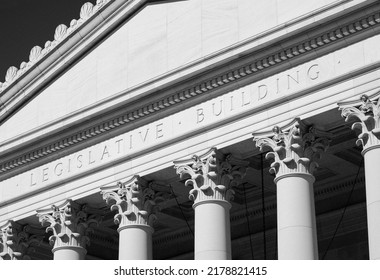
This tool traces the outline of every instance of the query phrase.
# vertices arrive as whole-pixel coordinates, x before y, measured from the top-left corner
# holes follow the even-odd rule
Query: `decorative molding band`
[[[214,77],[203,81],[183,90],[171,94],[121,115],[85,129],[56,141],[15,157],[0,164],[0,175],[13,169],[36,160],[46,157],[50,154],[75,145],[128,124],[138,119],[144,118],[182,102],[188,100],[229,84],[234,81],[253,76],[265,70],[299,57],[336,42],[345,40],[349,37],[360,33],[366,30],[380,25],[380,12],[377,12],[325,32],[313,38],[309,38],[291,46],[281,50],[244,64]],[[250,55],[252,58],[257,56]]]
[[[338,184],[333,184],[326,186],[317,186],[314,192],[316,201],[320,201],[326,198],[330,195],[335,195],[345,193],[350,191],[355,181],[354,177]],[[167,243],[177,240],[182,240],[189,239],[193,238],[190,231],[187,227],[186,229],[179,230],[170,234],[166,233],[162,236],[161,235],[154,238],[153,243],[156,246],[166,246]],[[262,206],[254,203],[255,207],[249,207],[249,211],[248,213],[243,209],[239,212],[234,214],[230,216],[232,226],[240,222],[245,222],[247,216],[253,219],[257,219],[261,218],[263,214]],[[274,198],[273,199],[268,199],[265,206],[264,213],[267,215],[271,215],[276,214],[277,204]],[[363,188],[365,179],[365,178],[361,176],[356,179],[356,188]],[[323,214],[317,216],[319,217],[325,216],[328,214]]]
[[[237,214],[231,215],[231,222],[236,222],[236,223],[244,221],[247,219],[247,216],[253,218],[251,219],[256,219],[262,217],[263,213],[263,211],[265,215],[271,215],[276,213],[277,207],[277,203],[275,202],[266,203],[266,205],[264,211],[261,206],[259,205],[253,208],[251,207],[248,212],[245,209],[241,211],[241,212]]]
[[[355,185],[356,188],[363,188],[365,183],[365,178],[364,176],[359,176],[355,181],[354,177],[349,180],[341,182],[342,183],[327,186],[323,185],[324,186],[318,186],[316,187],[314,192],[316,201],[322,200],[323,199],[327,197],[331,194],[340,194],[348,191]]]
[[[88,235],[89,239],[90,239],[92,244],[101,244],[101,246],[103,246],[112,250],[118,250],[119,248],[118,240],[118,236],[116,232],[115,231],[115,235],[112,235],[106,236],[97,232],[89,232]]]
[[[182,230],[173,233],[173,232],[168,234],[168,233],[165,234],[161,237],[153,238],[153,245],[156,246],[160,246],[165,245],[165,247],[167,243],[177,240],[193,239],[193,236],[191,231],[187,228],[185,230],[181,229]]]
[[[29,62],[22,62],[19,68],[12,66],[7,70],[5,77],[5,81],[0,83],[0,93],[4,91],[8,87],[11,85],[21,76],[29,69],[54,49],[66,38],[72,33],[76,31],[77,29],[91,18],[111,0],[97,0],[95,5],[89,2],[85,3],[81,8],[80,12],[80,16],[78,20],[74,19],[70,22],[70,26],[68,27],[64,24],[60,24],[55,30],[54,36],[54,40],[46,42],[43,49],[39,46],[35,46],[31,49],[29,57]]]

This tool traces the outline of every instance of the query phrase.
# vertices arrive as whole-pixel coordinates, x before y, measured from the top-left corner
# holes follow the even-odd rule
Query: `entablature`
[[[380,19],[379,4],[375,4],[362,9],[353,11],[348,15],[342,15],[341,18],[328,21],[324,20],[310,24],[308,29],[303,28],[300,34],[296,29],[288,32],[284,28],[262,35],[203,59],[129,90],[128,100],[121,94],[87,108],[82,112],[68,116],[65,120],[54,123],[2,143],[0,150],[0,178],[4,179],[19,173],[113,137],[147,125],[153,121],[178,112],[197,104],[202,104],[229,91],[247,87],[248,84],[257,82],[282,72],[287,69],[306,63],[333,51],[349,46],[359,41],[379,33]],[[302,91],[291,96],[287,96],[255,108],[257,112],[277,103],[286,101],[308,92]],[[316,78],[319,71],[311,62],[302,74],[312,80]],[[292,77],[288,74],[288,87],[291,80],[298,82],[299,70],[296,69],[297,76]],[[374,68],[372,64],[360,71],[368,71]],[[156,128],[156,137],[160,135],[160,127]],[[328,85],[328,83],[322,83],[318,88]],[[266,95],[267,91],[263,88],[262,95]]]

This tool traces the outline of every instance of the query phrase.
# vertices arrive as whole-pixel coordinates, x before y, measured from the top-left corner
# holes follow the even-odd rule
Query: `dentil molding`
[[[380,26],[380,11],[372,12],[364,16],[361,14],[356,18],[337,27],[332,28],[312,37],[308,36],[304,36],[291,46],[282,48],[264,56],[259,52],[255,55],[251,54],[245,57],[242,63],[237,66],[232,66],[229,70],[215,75],[211,78],[197,82],[190,86],[178,91],[170,93],[165,96],[129,111],[77,132],[65,136],[57,141],[52,142],[11,158],[7,157],[0,165],[0,175],[31,162],[45,158],[51,154],[60,151],[105,134],[122,127],[130,125],[135,121],[145,118],[180,103],[194,98],[219,88],[224,87],[239,80],[258,75],[264,71],[313,53],[317,50],[337,43],[342,42],[346,45],[349,40],[347,39],[361,34],[376,27]],[[8,77],[8,85],[17,75],[18,71],[12,69]],[[109,1],[98,1],[100,6]],[[66,28],[61,27],[61,31],[56,34],[60,34]],[[57,39],[61,38],[61,35],[57,35]],[[87,7],[81,9],[89,9],[88,4]],[[33,53],[39,53],[35,49]],[[99,9],[93,7],[92,10]],[[218,72],[217,68],[214,72]]]

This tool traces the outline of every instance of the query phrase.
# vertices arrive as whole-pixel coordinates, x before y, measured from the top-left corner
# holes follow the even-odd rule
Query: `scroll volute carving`
[[[85,248],[89,243],[88,233],[92,232],[93,230],[92,226],[98,225],[101,220],[100,216],[96,214],[90,215],[85,210],[87,205],[80,205],[71,200],[69,200],[59,206],[53,205],[50,210],[39,211],[38,215],[40,221],[43,226],[47,226],[46,232],[51,232],[53,233],[49,240],[52,245],[54,245],[54,248],[62,246],[76,246]]]
[[[157,201],[161,200],[160,196],[152,189],[146,181],[139,176],[135,176],[126,182],[118,182],[115,186],[105,187],[101,187],[101,193],[107,204],[111,205],[111,210],[118,212],[114,217],[115,223],[121,226],[137,224],[135,225],[146,225],[153,226],[156,216],[155,214],[158,209]]]
[[[35,251],[35,247],[41,244],[43,237],[43,233],[39,231],[39,234],[32,234],[29,229],[31,227],[27,225],[22,225],[13,221],[9,221],[1,227],[0,238],[0,259],[7,260],[26,260],[30,259],[30,254]]]
[[[189,198],[195,202],[206,200],[224,200],[229,201],[233,199],[234,193],[233,187],[239,184],[244,175],[245,175],[247,162],[240,161],[241,165],[235,164],[239,162],[230,155],[226,156],[219,152],[216,148],[212,148],[206,153],[200,156],[195,155],[189,160],[178,161],[174,162],[175,168],[181,179],[190,178],[185,181],[185,185],[192,188],[189,193]]]
[[[330,141],[327,134],[316,130],[313,126],[307,126],[298,119],[295,119],[288,128],[284,130],[277,126],[274,126],[272,130],[272,134],[266,137],[262,137],[257,135],[253,137],[257,147],[262,151],[269,149],[270,150],[266,155],[266,159],[273,159],[273,162],[270,167],[270,172],[279,176],[291,173],[299,173],[312,174],[318,165],[317,160],[319,159],[322,152],[326,151]]]
[[[345,119],[346,123],[353,120],[359,120],[359,122],[353,122],[351,129],[359,131],[358,139],[356,142],[357,145],[362,145],[364,149],[376,145],[380,144],[380,112],[379,105],[380,107],[379,97],[376,102],[370,100],[370,99],[367,95],[363,95],[360,97],[361,105],[357,106],[351,106],[343,108],[339,108],[342,110],[342,115]]]

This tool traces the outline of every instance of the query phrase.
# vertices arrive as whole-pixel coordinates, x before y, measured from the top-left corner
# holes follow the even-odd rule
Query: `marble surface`
[[[124,93],[128,98],[128,90],[186,65],[206,58],[227,48],[278,26],[283,26],[287,22],[314,11],[334,2],[333,0],[293,1],[268,0],[264,1],[240,0],[188,0],[147,6],[117,30],[93,50],[40,92],[38,96],[3,124],[0,128],[1,142],[48,124],[60,122],[65,117],[120,93]],[[62,121],[61,125],[66,124]]]

